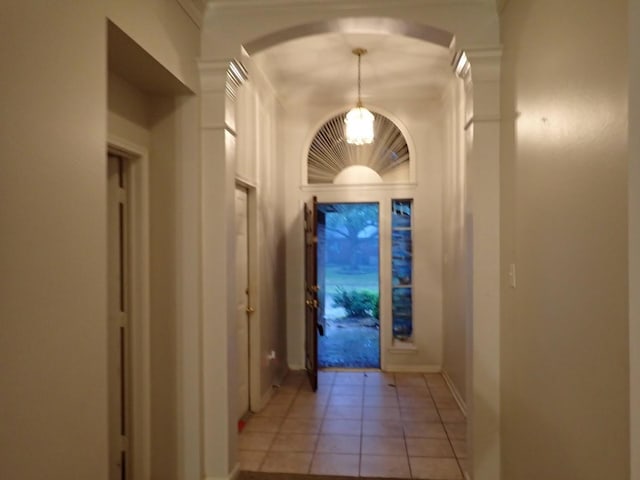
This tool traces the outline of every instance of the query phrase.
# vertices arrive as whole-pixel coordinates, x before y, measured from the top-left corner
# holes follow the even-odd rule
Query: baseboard
[[[383,371],[387,372],[408,373],[441,373],[441,366],[437,365],[387,365]]]
[[[229,475],[222,477],[218,477],[210,476],[204,477],[204,480],[238,480],[240,476],[241,472],[239,463],[236,463],[236,464],[232,470],[229,474]]]
[[[459,407],[463,413],[467,418],[467,408],[466,403],[463,398],[453,381],[446,371],[443,370],[441,373]]]
[[[285,368],[279,378],[273,380],[272,387],[267,390],[262,396],[259,401],[258,408],[253,411],[258,412],[267,406],[273,395],[288,373],[292,369]]]

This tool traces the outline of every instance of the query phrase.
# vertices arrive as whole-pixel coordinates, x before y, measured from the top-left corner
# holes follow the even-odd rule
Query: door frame
[[[380,310],[379,328],[380,370],[387,370],[389,361],[388,351],[392,346],[391,297],[384,292],[390,291],[391,273],[390,261],[391,257],[390,200],[399,197],[414,198],[415,194],[413,186],[404,186],[392,188],[377,185],[375,186],[359,186],[358,189],[332,186],[328,188],[316,187],[304,189],[308,201],[315,195],[319,204],[350,203],[369,203],[378,205],[379,237],[378,245],[379,257],[378,273]]]
[[[248,268],[248,305],[255,309],[248,320],[249,344],[248,348],[249,352],[248,366],[249,370],[249,411],[254,412],[259,411],[265,404],[266,400],[260,396],[261,384],[260,360],[261,356],[261,316],[259,279],[261,270],[258,256],[259,238],[259,225],[257,209],[258,199],[257,185],[242,178],[236,177],[234,186],[244,188],[247,193],[247,202]]]
[[[150,477],[151,404],[150,399],[150,292],[149,269],[149,167],[148,152],[146,148],[119,137],[108,134],[106,153],[121,156],[127,161],[126,171],[129,182],[127,188],[128,212],[128,293],[130,300],[129,324],[130,394],[131,429],[132,475],[134,479],[145,479]]]

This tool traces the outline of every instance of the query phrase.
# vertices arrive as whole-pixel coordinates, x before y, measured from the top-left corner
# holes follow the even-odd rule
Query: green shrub
[[[336,293],[333,298],[334,306],[344,308],[350,317],[372,317],[379,318],[379,294],[366,290],[347,290],[341,287],[336,287]]]

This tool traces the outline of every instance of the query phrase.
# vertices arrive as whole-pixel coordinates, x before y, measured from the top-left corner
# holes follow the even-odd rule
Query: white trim
[[[210,476],[204,477],[204,480],[235,480],[239,478],[241,470],[240,469],[240,464],[236,463],[229,475],[224,477],[218,477]]]
[[[406,373],[441,373],[442,369],[441,365],[399,365],[389,364],[382,370],[383,372]]]
[[[392,346],[387,348],[388,352],[393,355],[399,354],[400,355],[416,355],[419,351],[417,347],[414,343],[408,342],[399,342],[395,343],[392,339]]]
[[[129,258],[131,307],[130,318],[130,335],[131,381],[130,386],[132,393],[132,443],[133,458],[132,468],[134,478],[146,479],[150,477],[150,449],[151,427],[150,413],[151,409],[150,394],[150,296],[149,273],[149,219],[148,152],[146,148],[114,135],[108,135],[107,152],[120,154],[129,160],[128,167],[130,185],[128,186],[129,208],[129,237],[130,254]]]
[[[394,191],[393,194],[396,195],[396,191],[403,191],[397,195],[414,195],[414,191],[418,188],[416,183],[382,183],[380,184],[369,184],[347,185],[319,184],[300,185],[300,191],[312,193],[321,192],[335,192],[356,191],[369,192]],[[406,193],[404,192],[410,188],[411,193]]]
[[[441,373],[460,409],[467,418],[467,408],[466,403],[463,398],[453,381],[445,369]]]

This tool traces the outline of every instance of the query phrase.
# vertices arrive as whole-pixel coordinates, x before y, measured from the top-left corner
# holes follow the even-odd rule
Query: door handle
[[[256,311],[255,310],[253,307],[249,306],[248,306],[246,308],[246,313],[248,314],[252,314]]]

